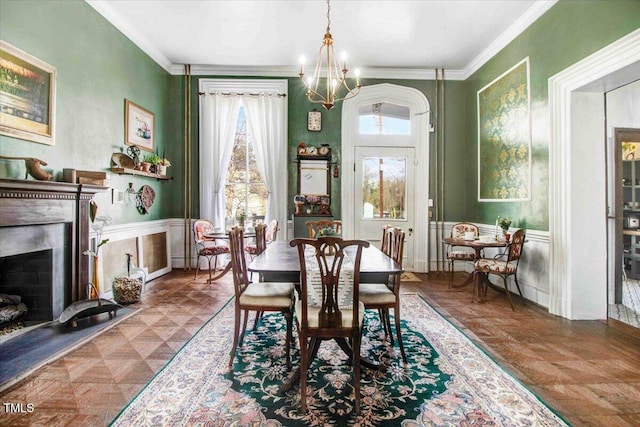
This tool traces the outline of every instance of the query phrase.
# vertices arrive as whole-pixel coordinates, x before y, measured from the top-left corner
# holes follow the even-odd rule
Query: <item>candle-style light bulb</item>
[[[359,82],[360,75],[360,71],[357,67],[354,71],[354,73],[356,77],[356,86],[359,87],[360,87],[360,80]]]
[[[348,55],[347,55],[346,51],[342,51],[341,53],[342,69],[345,70],[346,70],[346,60]]]
[[[304,75],[304,65],[306,61],[306,59],[304,55],[301,55],[299,59],[300,67],[300,75]]]

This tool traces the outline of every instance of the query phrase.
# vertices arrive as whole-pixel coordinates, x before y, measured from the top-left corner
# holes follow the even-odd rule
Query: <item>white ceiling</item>
[[[192,74],[274,75],[283,76],[297,76],[299,56],[304,55],[314,63],[326,28],[326,1],[317,0],[85,0],[170,73],[179,74],[183,73],[183,64],[192,64]],[[331,31],[336,49],[349,53],[348,65],[350,69],[359,67],[364,77],[433,78],[433,69],[444,68],[448,79],[466,78],[552,6],[558,0],[431,0],[425,1],[387,0],[332,0],[331,5]]]

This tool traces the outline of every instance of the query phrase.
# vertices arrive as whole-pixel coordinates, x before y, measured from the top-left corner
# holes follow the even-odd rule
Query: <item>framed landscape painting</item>
[[[0,134],[29,141],[50,145],[54,145],[55,103],[55,91],[56,71],[54,67],[39,59],[8,43],[0,40]]]
[[[126,145],[134,145],[142,149],[153,152],[155,145],[155,114],[139,106],[126,99],[125,128],[125,141]]]
[[[479,91],[477,95],[478,125],[478,201],[522,201],[531,199],[531,126],[529,72],[529,58],[525,58]]]

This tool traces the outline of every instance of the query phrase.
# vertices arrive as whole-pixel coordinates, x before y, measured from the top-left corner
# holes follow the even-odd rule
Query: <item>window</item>
[[[405,219],[406,179],[407,172],[406,163],[406,158],[380,157],[364,157],[363,162],[363,218],[384,218]]]
[[[244,213],[249,221],[263,220],[266,212],[266,203],[268,195],[267,189],[257,168],[255,154],[253,149],[251,137],[247,134],[246,119],[243,106],[239,112],[234,140],[233,150],[226,177],[225,194],[226,207],[225,214],[225,224],[230,225],[235,224],[240,213]]]
[[[365,135],[410,135],[411,128],[410,113],[410,108],[389,103],[383,103],[381,102],[363,106],[359,108],[359,133]]]

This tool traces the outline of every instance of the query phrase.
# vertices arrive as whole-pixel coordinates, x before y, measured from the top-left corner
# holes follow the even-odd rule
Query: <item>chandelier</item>
[[[300,59],[301,66],[299,75],[307,88],[306,95],[309,101],[313,103],[320,103],[328,110],[334,107],[336,102],[354,97],[359,93],[360,88],[359,73],[358,68],[354,72],[356,79],[356,85],[352,90],[347,83],[347,76],[348,70],[346,66],[346,54],[342,54],[340,66],[336,55],[333,40],[330,30],[330,7],[329,0],[327,0],[327,27],[318,56],[313,75],[305,78],[304,67],[305,59],[303,55]],[[324,79],[324,88],[320,83]]]

